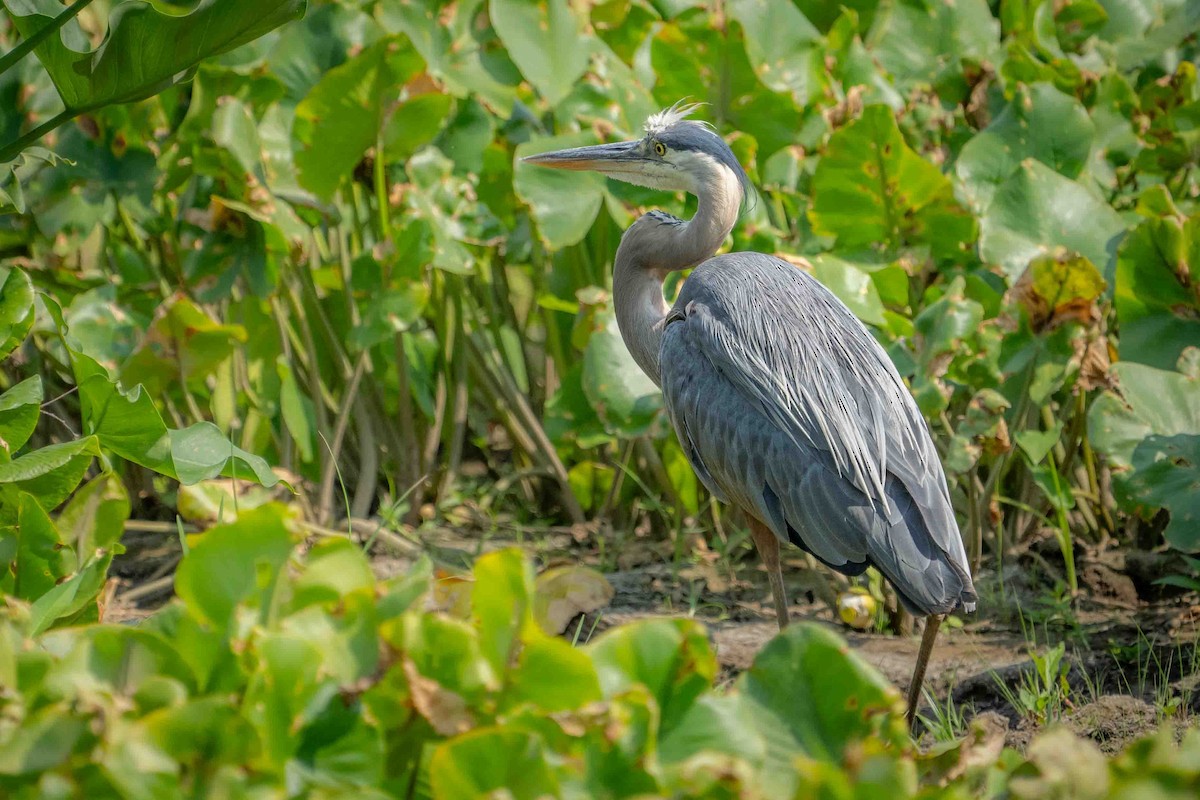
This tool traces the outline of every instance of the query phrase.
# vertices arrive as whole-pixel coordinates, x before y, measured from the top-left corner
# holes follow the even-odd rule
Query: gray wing
[[[976,600],[966,558],[937,454],[920,413],[886,353],[850,311],[826,289],[797,268],[762,254],[738,253],[710,259],[690,275],[663,331],[659,365],[666,404],[678,437],[703,484],[719,499],[741,505],[775,532],[840,571],[856,575],[873,563],[895,585],[904,603],[916,613],[943,613]]]

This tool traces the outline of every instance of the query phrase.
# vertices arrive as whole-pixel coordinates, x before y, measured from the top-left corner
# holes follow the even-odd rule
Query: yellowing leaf
[[[544,631],[552,635],[561,634],[573,618],[581,613],[590,613],[607,605],[613,599],[614,589],[604,576],[592,569],[580,566],[551,568],[536,578],[534,610],[535,618]]]

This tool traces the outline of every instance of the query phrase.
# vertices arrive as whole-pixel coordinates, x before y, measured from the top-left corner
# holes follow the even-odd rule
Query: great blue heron
[[[615,312],[622,337],[638,365],[661,387],[674,429],[698,477],[715,498],[742,508],[768,573],[780,629],[788,623],[788,607],[779,558],[779,543],[788,541],[844,575],[857,575],[873,564],[892,583],[902,604],[912,613],[928,617],[908,695],[910,722],[915,712],[928,658],[943,616],[959,607],[972,612],[976,596],[941,465],[922,416],[887,354],[853,313],[821,284],[796,267],[776,257],[747,251],[714,256],[731,230],[750,188],[748,177],[725,141],[708,125],[688,118],[696,107],[678,105],[650,117],[642,139],[542,153],[524,160],[544,167],[594,171],[632,184],[696,195],[698,209],[689,221],[654,210],[639,218],[625,233],[615,256],[613,287]],[[667,273],[694,267],[671,308],[665,303],[662,284]]]

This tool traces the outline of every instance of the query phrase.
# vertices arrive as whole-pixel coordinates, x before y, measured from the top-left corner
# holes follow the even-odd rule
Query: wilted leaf
[[[586,614],[599,610],[612,601],[614,589],[604,576],[591,568],[580,566],[551,568],[539,575],[535,580],[534,616],[540,626],[547,634],[558,635],[564,632],[569,622],[581,613]]]
[[[1099,319],[1100,313],[1097,303],[1106,288],[1105,282],[1093,263],[1085,257],[1059,249],[1054,252],[1033,259],[1013,289],[1013,293],[1025,309],[1035,330],[1042,330],[1069,321],[1092,323]]]

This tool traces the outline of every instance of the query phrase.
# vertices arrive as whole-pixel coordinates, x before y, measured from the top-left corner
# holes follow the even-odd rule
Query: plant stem
[[[37,47],[43,41],[53,34],[90,4],[94,0],[77,0],[74,4],[62,11],[53,21],[30,36],[24,39],[11,50],[0,57],[0,76]],[[8,160],[0,157],[0,161]]]
[[[0,163],[12,161],[27,147],[31,145],[48,133],[75,117],[80,111],[68,110],[61,111],[59,114],[0,149]]]

